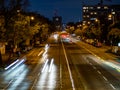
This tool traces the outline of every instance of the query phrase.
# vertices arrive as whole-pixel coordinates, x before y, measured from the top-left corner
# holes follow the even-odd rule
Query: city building
[[[83,12],[83,23],[88,23],[92,21],[98,20],[102,23],[106,22],[104,21],[110,21],[108,22],[114,23],[118,21],[119,19],[120,21],[120,5],[107,5],[100,4],[96,5],[83,5],[83,10],[82,8]]]
[[[57,31],[61,31],[62,27],[62,17],[60,16],[56,16],[54,17],[53,18],[53,22],[57,30]]]

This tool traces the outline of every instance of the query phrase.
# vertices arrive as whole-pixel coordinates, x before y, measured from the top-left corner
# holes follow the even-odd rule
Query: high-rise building
[[[53,22],[58,32],[59,31],[60,31],[62,27],[62,17],[60,16],[56,16],[54,17],[53,18]]]
[[[117,22],[115,21],[120,20],[120,5],[107,5],[99,4],[97,5],[83,5],[83,10],[82,8],[83,12],[83,22],[86,23],[90,21],[93,21],[97,19],[101,21],[102,22],[106,21],[107,20],[111,21],[110,20],[112,21],[110,22]]]

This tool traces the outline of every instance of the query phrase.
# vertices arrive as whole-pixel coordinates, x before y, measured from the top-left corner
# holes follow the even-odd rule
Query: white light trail
[[[18,66],[24,62],[26,61],[23,59],[19,61],[20,62],[16,64],[12,69],[14,69]]]
[[[47,51],[49,47],[49,45],[47,43],[45,46],[45,50]]]
[[[47,65],[48,61],[48,59],[47,59],[41,72],[45,72],[44,71]]]
[[[44,57],[46,55],[47,51],[45,51],[42,56]]]
[[[54,59],[52,58],[50,65],[49,71],[50,73],[53,65],[53,63]]]
[[[116,89],[111,83],[110,86],[114,89]]]
[[[5,68],[5,70],[7,70],[18,62],[19,62],[19,59],[17,59],[17,60]]]
[[[43,56],[44,61],[46,58],[47,58],[47,54]]]
[[[115,63],[111,61],[112,62],[106,62],[108,61],[104,62],[105,64],[117,70],[118,71],[120,71],[120,67],[119,64]]]

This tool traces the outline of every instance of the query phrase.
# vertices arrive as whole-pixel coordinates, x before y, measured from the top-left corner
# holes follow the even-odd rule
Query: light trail
[[[44,57],[47,53],[47,51],[45,51],[42,56]]]
[[[50,65],[49,71],[50,73],[53,65],[53,63],[54,59],[52,58]]]
[[[7,70],[17,63],[18,61],[19,63],[19,59],[17,59],[17,60],[5,68],[3,69]]]
[[[39,52],[41,53],[38,54],[39,57],[43,52],[43,50]]]
[[[23,59],[19,61],[20,62],[16,64],[12,69],[14,69],[18,66],[24,62],[26,61]]]
[[[44,71],[47,65],[48,61],[48,58],[45,63],[41,72],[45,72]]]
[[[119,64],[115,63],[111,61],[112,62],[106,62],[108,61],[104,62],[105,64],[115,69],[119,72],[120,72],[120,68]]]
[[[49,47],[49,45],[47,43],[45,46],[45,50],[47,51]]]

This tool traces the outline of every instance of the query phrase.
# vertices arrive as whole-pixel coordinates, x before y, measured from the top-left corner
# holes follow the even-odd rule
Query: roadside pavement
[[[0,70],[4,70],[3,69],[11,64],[18,59],[22,58],[25,54],[23,53],[19,56],[16,54],[15,54],[10,57],[10,53],[5,53],[7,54],[3,54],[2,57],[2,64],[0,66]]]

